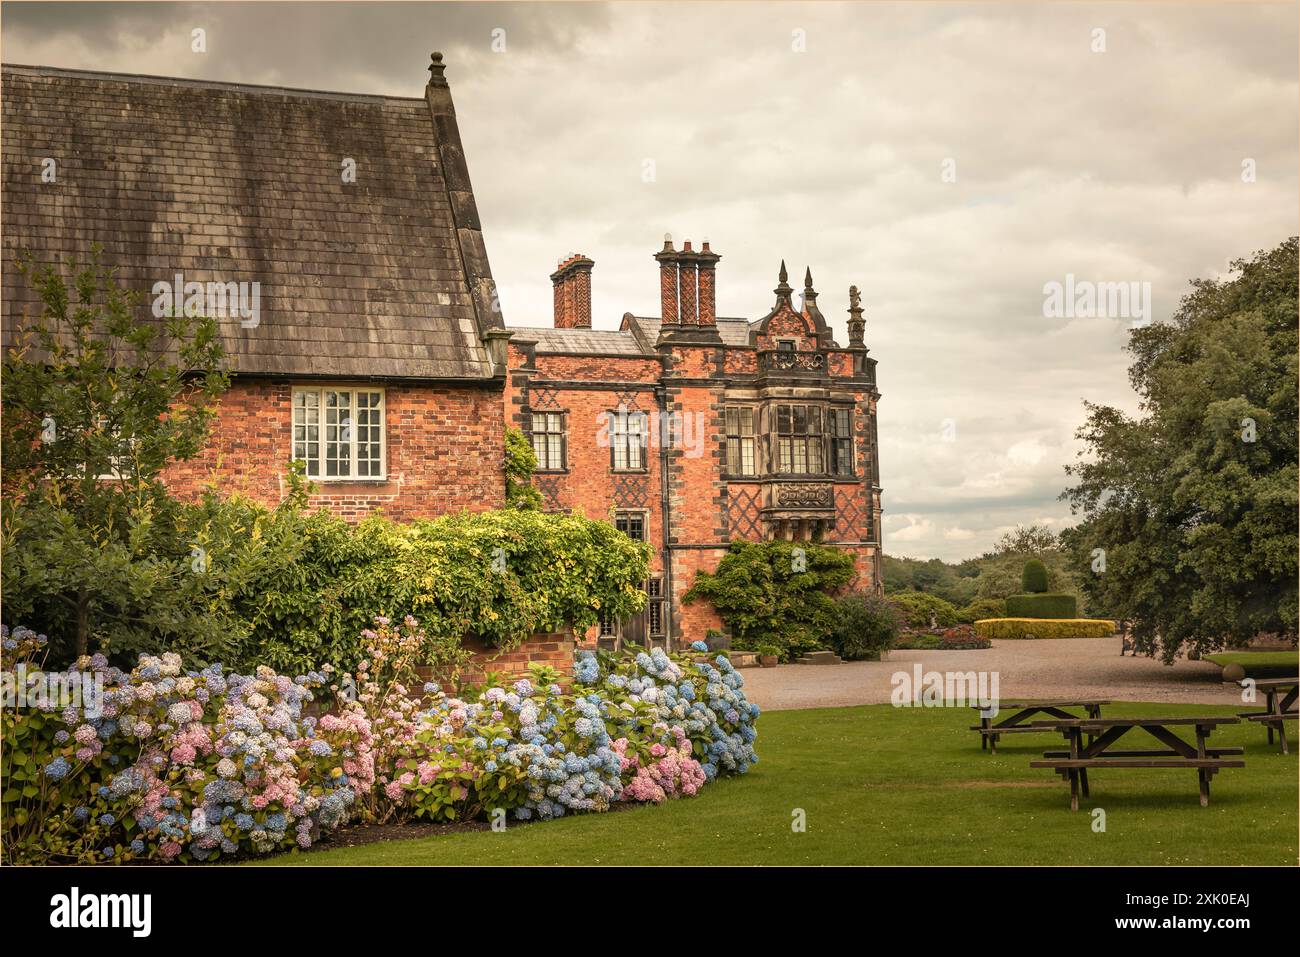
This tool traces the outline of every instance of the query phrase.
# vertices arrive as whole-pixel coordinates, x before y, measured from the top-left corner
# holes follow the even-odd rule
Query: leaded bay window
[[[539,470],[555,471],[565,469],[565,437],[564,414],[557,412],[534,412],[531,416],[531,435],[533,448],[537,458],[537,466]]]
[[[319,479],[383,479],[385,474],[384,391],[380,389],[326,388],[314,389],[300,388],[293,391],[293,458],[305,462],[307,477]]]
[[[726,409],[724,414],[726,437],[726,470],[729,475],[756,475],[754,417],[754,409],[747,407],[732,407]]]
[[[615,471],[641,471],[646,469],[645,454],[648,431],[648,416],[643,412],[620,409],[609,413],[608,418],[611,449],[611,468]]]
[[[831,472],[835,475],[845,476],[854,474],[853,449],[853,410],[849,408],[835,408],[829,411],[829,420],[831,436]]]
[[[795,405],[777,405],[777,452],[778,470],[785,474],[823,474],[823,443],[822,410],[817,406]]]

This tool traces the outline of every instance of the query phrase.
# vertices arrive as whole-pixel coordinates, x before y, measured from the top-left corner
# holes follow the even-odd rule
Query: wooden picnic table
[[[1082,708],[1087,718],[1099,718],[1101,706],[1109,704],[1110,700],[1098,699],[1072,699],[1062,700],[998,702],[999,713],[1006,711],[1015,712],[996,725],[979,705],[971,706],[980,713],[980,724],[970,728],[979,732],[981,737],[981,750],[989,749],[995,755],[997,739],[1004,734],[1015,733],[1042,733],[1046,729],[1033,727],[1028,720],[1039,713],[1062,719],[1075,719],[1081,717],[1064,709],[1071,708]]]
[[[1254,689],[1266,693],[1265,711],[1239,713],[1239,717],[1266,725],[1268,744],[1273,744],[1274,725],[1280,740],[1283,755],[1289,753],[1284,721],[1297,719],[1300,715],[1297,710],[1297,698],[1300,691],[1300,678],[1254,679]],[[1241,683],[1243,687],[1247,687],[1245,678]]]
[[[1187,768],[1197,770],[1201,806],[1208,806],[1211,779],[1219,770],[1246,766],[1244,760],[1228,757],[1245,754],[1242,747],[1209,748],[1205,741],[1218,726],[1240,723],[1238,717],[1210,716],[1209,717],[1080,719],[1037,722],[1043,730],[1056,730],[1065,735],[1069,750],[1044,752],[1043,760],[1030,761],[1031,768],[1050,768],[1069,781],[1071,790],[1071,810],[1078,810],[1080,791],[1085,798],[1089,796],[1088,769],[1097,767],[1120,768]],[[1165,747],[1159,748],[1117,750],[1112,746],[1132,729],[1142,729]],[[1196,741],[1194,745],[1175,734],[1173,728],[1193,727]],[[1086,744],[1082,740],[1085,734],[1096,736]]]

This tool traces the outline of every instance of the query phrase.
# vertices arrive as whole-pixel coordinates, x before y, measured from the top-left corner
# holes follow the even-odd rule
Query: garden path
[[[1024,698],[1104,698],[1115,700],[1239,705],[1240,690],[1219,681],[1220,668],[1207,662],[1179,659],[1170,667],[1155,659],[1119,655],[1119,637],[1091,639],[994,641],[990,649],[954,651],[891,651],[882,662],[851,662],[827,666],[783,665],[772,669],[744,668],[746,695],[766,710],[848,706],[889,702],[895,672],[911,672],[916,662],[926,671],[998,671],[1000,697],[1005,700]]]

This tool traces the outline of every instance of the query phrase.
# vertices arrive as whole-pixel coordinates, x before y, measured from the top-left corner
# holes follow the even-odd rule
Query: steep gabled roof
[[[435,56],[434,77],[424,99],[368,96],[21,66],[3,67],[3,253],[6,267],[25,249],[39,261],[88,260],[94,242],[123,284],[149,295],[154,283],[182,274],[185,281],[260,283],[260,322],[246,329],[235,316],[219,322],[233,372],[262,375],[480,380],[494,374],[481,334],[502,325],[440,58]],[[12,268],[5,269],[5,340],[36,297]],[[42,182],[42,160],[55,160],[56,182]],[[345,161],[355,160],[355,183],[343,182]]]

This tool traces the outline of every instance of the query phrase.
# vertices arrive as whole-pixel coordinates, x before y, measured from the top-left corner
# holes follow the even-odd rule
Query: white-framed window
[[[728,474],[740,476],[751,476],[756,474],[754,412],[752,407],[727,407],[724,412],[724,420],[726,439],[726,470]]]
[[[327,386],[319,388],[295,388],[293,392],[293,459],[306,462],[306,475],[310,478],[324,480],[378,480],[386,477],[385,394],[383,389],[366,387]]]
[[[531,417],[531,437],[537,461],[537,469],[543,471],[562,471],[565,467],[565,455],[567,442],[565,416],[559,412],[532,412]]]
[[[616,471],[646,471],[645,449],[648,445],[648,415],[643,411],[628,411],[625,407],[608,412],[609,436],[611,448],[611,470]]]

